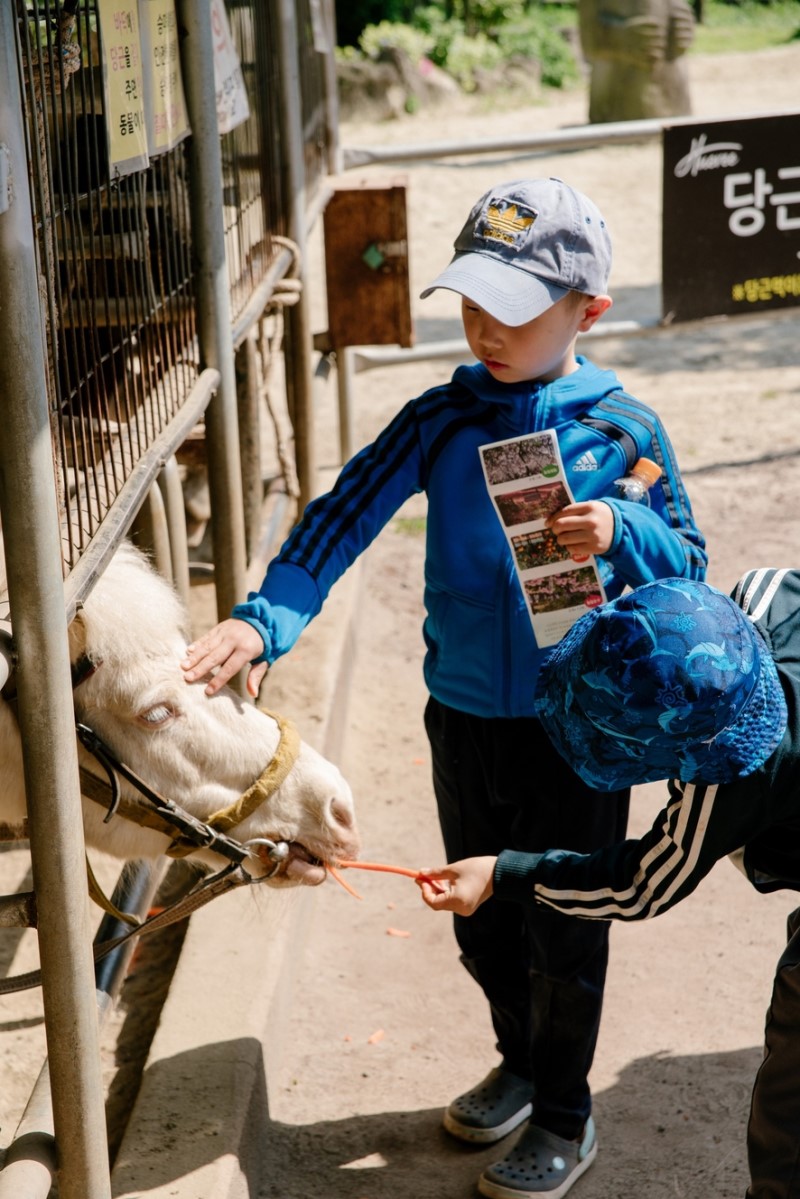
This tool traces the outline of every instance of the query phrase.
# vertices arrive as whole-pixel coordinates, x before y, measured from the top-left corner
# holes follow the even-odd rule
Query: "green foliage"
[[[692,53],[748,52],[785,44],[800,37],[800,6],[796,0],[740,0],[734,3],[717,0],[704,0],[702,21],[697,27]]]
[[[524,6],[521,0],[467,0],[469,1],[456,4],[456,8],[461,10],[458,14],[464,22],[467,34],[472,35],[481,32],[490,34],[506,24],[513,24],[524,17]]]
[[[360,36],[365,27],[372,23],[383,21],[395,23],[408,22],[412,21],[415,5],[413,0],[335,0],[337,43],[340,47],[356,47]]]
[[[475,69],[488,70],[502,62],[503,56],[500,47],[485,34],[480,32],[470,35],[459,31],[453,38],[448,49],[446,61],[443,65],[450,75],[454,76],[464,91],[470,92],[475,89]]]
[[[560,88],[577,81],[580,74],[572,51],[562,32],[563,23],[557,10],[551,13],[545,9],[536,20],[523,21],[503,27],[498,32],[498,44],[504,60],[516,55],[537,60],[541,65],[541,81],[545,86]]]
[[[397,48],[407,53],[413,62],[418,62],[420,58],[429,54],[429,36],[422,31],[406,24],[392,23],[385,20],[376,25],[368,25],[363,31],[359,39],[359,47],[366,57],[374,59],[378,58],[382,50],[388,47]]]
[[[448,17],[443,7],[437,4],[422,5],[414,11],[412,24],[404,24],[385,20],[365,27],[358,40],[358,48],[366,57],[376,59],[387,46],[402,50],[416,63],[424,56],[454,77],[466,92],[475,90],[476,72],[492,70],[511,57],[533,58],[540,63],[542,81],[546,86],[560,87],[577,79],[578,71],[572,52],[559,27],[563,20],[563,9],[557,4],[525,8],[521,0],[454,0],[448,7],[455,13]],[[348,48],[339,57],[352,58],[356,53]]]
[[[445,69],[453,39],[464,34],[464,23],[458,18],[446,18],[441,8],[434,5],[420,7],[414,14],[414,26],[428,37],[427,57],[441,68]]]

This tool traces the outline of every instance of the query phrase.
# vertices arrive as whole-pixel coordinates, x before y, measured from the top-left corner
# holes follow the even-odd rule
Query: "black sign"
[[[788,115],[683,124],[665,129],[663,142],[662,311],[664,320],[689,320],[708,316],[783,309],[800,304],[800,112]]]

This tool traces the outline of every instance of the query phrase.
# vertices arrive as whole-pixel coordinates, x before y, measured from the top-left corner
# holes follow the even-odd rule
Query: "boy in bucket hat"
[[[603,805],[553,748],[534,711],[532,684],[542,659],[505,535],[485,485],[479,446],[554,427],[576,502],[551,515],[549,528],[574,557],[595,553],[607,596],[663,576],[702,578],[707,560],[666,432],[656,413],[624,392],[614,371],[600,369],[576,352],[576,342],[607,310],[611,244],[603,217],[590,200],[557,178],[503,183],[480,197],[457,239],[452,263],[423,292],[446,288],[460,295],[465,334],[478,363],[458,367],[450,381],[407,403],[381,434],[346,465],[332,491],[311,503],[268,570],[262,586],[226,620],[190,647],[184,667],[190,683],[217,669],[206,690],[212,693],[250,660],[253,693],[268,664],[291,648],[336,581],[412,494],[426,491],[428,500],[425,576],[424,673],[430,696],[424,717],[432,751],[434,786],[447,855],[451,860],[512,846],[520,850],[544,849],[568,829],[570,847],[584,852],[614,841],[625,832],[628,790],[611,790]],[[527,1137],[544,1151],[549,1135],[594,1146],[588,1073],[598,1032],[607,958],[607,925],[588,925],[548,910],[488,904],[478,920],[456,920],[456,935],[463,963],[487,996],[501,1060],[477,1085],[451,1103],[444,1116],[446,1129],[468,1143],[494,1144],[531,1116]],[[642,455],[657,462],[662,472],[645,505],[618,497],[614,483]],[[539,1184],[525,1194],[564,1195]]]
[[[489,897],[560,910],[590,920],[634,920],[659,915],[692,892],[719,858],[729,855],[759,892],[800,888],[800,571],[766,569],[747,573],[729,597],[701,582],[674,578],[643,586],[582,617],[555,648],[538,675],[536,708],[557,749],[589,785],[604,789],[669,778],[669,804],[642,839],[624,841],[585,856],[556,849],[534,854],[505,851],[494,857],[473,858],[429,874],[450,884],[442,895],[423,885],[423,897],[430,907],[470,915]],[[800,908],[788,917],[788,945],[778,964],[766,1027],[765,1056],[755,1080],[748,1129],[749,1199],[799,1199],[800,1178]],[[489,1196],[527,1193],[508,1171],[500,1188],[480,1188]]]

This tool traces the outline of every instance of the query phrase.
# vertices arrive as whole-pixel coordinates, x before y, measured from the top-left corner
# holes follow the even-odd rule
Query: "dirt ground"
[[[449,920],[422,907],[413,884],[390,876],[358,875],[361,903],[330,884],[319,890],[281,1069],[269,1080],[268,1174],[258,1194],[275,1199],[469,1199],[480,1170],[508,1148],[466,1149],[440,1130],[442,1107],[498,1061],[485,1003],[457,960]],[[756,896],[728,862],[721,862],[692,898],[651,924],[614,927],[604,1020],[591,1079],[600,1150],[596,1163],[574,1188],[575,1199],[705,1199],[745,1194],[745,1129],[750,1091],[759,1056],[773,968],[781,949],[791,895]],[[796,317],[773,316],[683,325],[635,337],[599,338],[584,349],[599,365],[616,368],[625,386],[660,412],[671,435],[710,554],[709,581],[728,589],[749,566],[793,564],[800,539],[800,362]],[[357,795],[366,857],[416,867],[442,860],[423,725],[422,636],[423,499],[413,500],[367,552],[360,638],[343,765]],[[459,158],[351,173],[407,176],[413,305],[418,343],[460,336],[456,299],[441,291],[421,304],[416,294],[449,259],[451,243],[473,200],[497,180],[558,173],[593,197],[605,213],[614,236],[614,319],[658,315],[660,158],[656,146],[616,146],[569,154]],[[696,114],[715,115],[786,109],[796,104],[800,46],[767,53],[692,61],[692,95]],[[345,146],[445,140],[550,129],[585,121],[585,99],[578,93],[525,111],[433,113],[387,125],[344,127]],[[435,361],[372,370],[356,380],[357,443],[371,439],[406,398],[450,376],[453,362]],[[650,785],[635,791],[631,830],[644,830],[661,806],[662,786]]]

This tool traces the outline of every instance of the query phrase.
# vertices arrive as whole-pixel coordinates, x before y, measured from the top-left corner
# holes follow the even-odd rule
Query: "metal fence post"
[[[285,316],[287,329],[286,361],[295,443],[295,454],[300,495],[299,502],[301,511],[316,493],[316,460],[313,418],[313,389],[312,340],[309,303],[305,285],[307,263],[305,162],[302,121],[302,100],[299,75],[297,22],[295,8],[296,0],[278,0],[280,23],[279,47],[281,102],[280,110],[282,166],[285,182],[284,194],[289,198],[288,224],[290,236],[298,247],[300,263],[299,270],[304,283],[297,303],[287,308]]]
[[[18,712],[23,741],[31,851],[39,917],[39,941],[55,1129],[60,1158],[60,1199],[104,1199],[111,1194],[85,866],[80,794],[69,660],[58,511],[53,464],[38,275],[31,209],[17,57],[16,6],[9,0],[0,1],[0,139],[11,185],[0,199],[0,289],[3,317],[0,321],[0,394],[3,398],[3,434],[0,440],[0,507],[2,511],[12,620],[18,655]]]
[[[234,356],[231,326],[231,311],[224,236],[222,162],[216,107],[213,43],[209,5],[191,0],[177,0],[176,7],[184,35],[181,40],[182,68],[188,114],[192,132],[189,154],[192,239],[197,289],[197,319],[202,365],[219,370],[220,388],[206,410],[206,445],[213,528],[213,555],[219,620],[228,616],[233,605],[245,598],[246,559]]]

